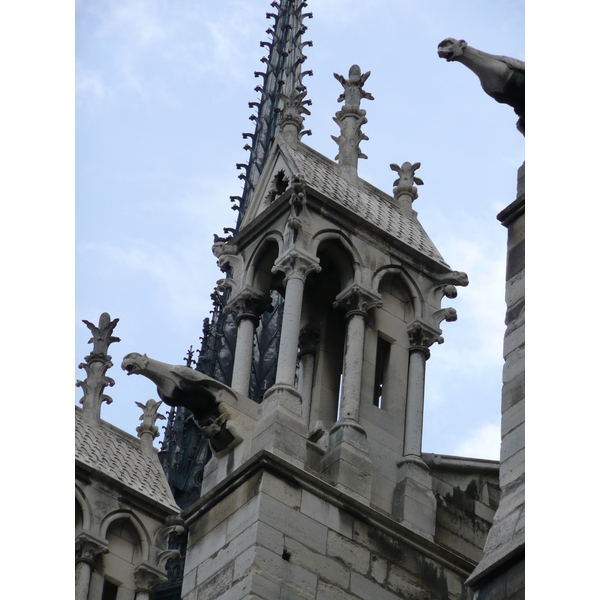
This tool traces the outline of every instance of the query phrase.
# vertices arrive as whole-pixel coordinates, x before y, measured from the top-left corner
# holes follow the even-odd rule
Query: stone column
[[[334,305],[350,309],[346,314],[347,330],[343,369],[343,377],[340,404],[340,420],[331,428],[328,450],[322,461],[322,469],[324,474],[333,480],[336,486],[360,501],[369,504],[371,495],[372,465],[369,455],[366,432],[358,423],[359,417],[365,333],[369,309],[376,306],[381,307],[380,295],[355,284],[339,294]]]
[[[302,417],[302,396],[294,387],[298,349],[303,296],[305,280],[309,273],[321,271],[317,258],[295,249],[288,252],[275,263],[272,272],[283,271],[286,275],[284,282],[286,290],[275,385],[266,391],[261,407],[262,415],[255,428],[252,445],[252,453],[267,449],[303,467],[306,455],[307,426]]]
[[[350,310],[346,315],[347,328],[345,353],[344,357],[340,416],[340,420],[350,419],[358,424],[362,374],[365,331],[368,318],[367,313],[363,310]]]
[[[246,396],[248,395],[250,382],[253,353],[254,336],[255,330],[258,324],[258,317],[249,313],[240,313],[235,321],[238,328],[233,370],[231,388],[236,391]]]
[[[403,453],[404,457],[408,455],[421,457],[423,421],[425,369],[430,353],[426,347],[414,345],[409,349],[408,381],[407,386],[404,449]]]
[[[266,310],[272,310],[270,297],[260,293],[247,286],[230,300],[224,312],[228,313],[233,312],[237,313],[236,324],[238,328],[231,388],[248,397],[251,374],[255,329],[258,325],[260,315]]]
[[[107,542],[94,537],[91,534],[81,533],[76,539],[75,578],[75,600],[87,600],[89,592],[90,581],[92,572],[94,568],[94,560],[96,556],[101,553],[108,553]]]
[[[429,348],[433,343],[440,340],[440,331],[420,322],[415,322],[407,329],[410,343],[406,404],[403,458],[398,463],[398,483],[394,491],[392,513],[401,519],[405,525],[414,529],[432,540],[435,534],[437,505],[433,490],[433,482],[427,466],[421,458],[425,375],[425,364],[430,355]]]
[[[300,350],[298,355],[299,361],[298,390],[302,397],[302,415],[308,427],[309,425],[314,371],[316,351],[319,335],[317,331],[309,326],[305,326],[300,332],[299,341]]]

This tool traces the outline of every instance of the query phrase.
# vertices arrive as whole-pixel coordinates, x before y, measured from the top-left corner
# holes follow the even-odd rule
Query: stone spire
[[[112,367],[111,356],[107,355],[109,344],[120,341],[119,338],[111,335],[117,324],[119,319],[111,321],[109,313],[103,313],[100,317],[98,326],[86,320],[82,320],[91,331],[93,336],[88,343],[93,343],[93,348],[89,355],[85,357],[85,363],[80,363],[79,368],[85,369],[87,376],[85,380],[76,382],[76,387],[82,387],[85,395],[79,400],[83,407],[83,419],[92,426],[99,426],[100,420],[101,402],[111,403],[112,399],[103,392],[107,386],[113,386],[115,382],[112,378],[106,376],[107,370]]]
[[[360,151],[359,142],[369,139],[361,130],[361,126],[367,122],[366,110],[360,108],[360,102],[363,98],[373,100],[373,96],[363,90],[363,86],[370,75],[370,71],[362,74],[359,65],[352,65],[349,71],[348,79],[334,72],[334,76],[344,88],[344,92],[338,97],[338,102],[345,101],[344,106],[338,111],[333,119],[340,127],[341,136],[331,136],[339,147],[339,152],[335,159],[339,159],[339,163],[342,168],[342,173],[346,178],[354,183],[358,182],[357,168],[358,158],[368,158]]]
[[[306,93],[306,87],[303,83],[304,77],[313,75],[312,70],[302,70],[305,59],[304,46],[312,46],[312,41],[302,41],[302,37],[307,29],[304,20],[312,17],[312,13],[302,11],[307,5],[307,1],[295,0],[272,1],[271,6],[277,9],[276,13],[268,12],[266,16],[274,22],[265,32],[270,36],[269,41],[261,41],[259,46],[270,49],[268,55],[260,60],[267,68],[263,71],[255,71],[254,75],[263,81],[254,90],[260,94],[258,101],[248,103],[250,108],[256,108],[256,113],[249,117],[256,124],[254,133],[242,133],[243,138],[251,141],[243,147],[251,152],[247,164],[239,163],[238,169],[245,171],[238,176],[245,182],[242,194],[238,197],[239,205],[234,205],[233,209],[238,211],[236,231],[239,227],[248,206],[272,145],[276,129],[281,117],[289,113],[286,101],[293,103],[298,94]],[[302,99],[301,105],[310,105],[311,101]],[[309,130],[297,132],[299,135],[310,134]],[[304,114],[311,114],[304,109]],[[298,126],[302,127],[302,119]]]

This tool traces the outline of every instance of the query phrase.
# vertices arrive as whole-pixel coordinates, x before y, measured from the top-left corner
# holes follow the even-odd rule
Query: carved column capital
[[[407,329],[410,345],[409,351],[419,351],[424,353],[427,359],[429,358],[430,354],[429,347],[434,343],[443,343],[443,338],[439,329],[435,329],[419,321],[414,321]]]
[[[316,349],[319,341],[320,335],[318,331],[307,324],[300,330],[299,339],[299,357],[305,354],[316,354]]]
[[[261,293],[249,286],[246,286],[230,299],[224,309],[224,314],[236,313],[236,326],[241,319],[249,319],[253,321],[255,328],[258,324],[258,320],[261,314],[266,311],[272,311],[273,309],[270,296]]]
[[[368,311],[372,308],[379,308],[383,307],[381,294],[372,290],[367,289],[359,284],[354,283],[338,294],[333,305],[335,308],[339,307],[347,310],[346,319],[350,317],[354,314],[362,314],[368,320]]]
[[[136,594],[145,593],[152,597],[154,590],[157,586],[168,582],[168,579],[164,571],[145,561],[136,566],[134,570],[134,579],[136,587]]]
[[[272,274],[281,271],[285,274],[284,285],[291,279],[298,279],[305,282],[308,275],[313,272],[319,273],[321,269],[318,258],[309,255],[297,249],[288,252],[281,257],[277,259],[272,269]]]
[[[109,551],[107,541],[96,537],[89,533],[83,532],[78,535],[75,541],[75,562],[88,562],[93,568],[95,557],[99,554],[107,554]]]

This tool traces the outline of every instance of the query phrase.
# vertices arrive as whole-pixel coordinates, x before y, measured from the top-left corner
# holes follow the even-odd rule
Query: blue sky
[[[104,310],[120,320],[115,332],[123,341],[112,346],[114,388],[106,390],[115,402],[103,406],[102,417],[134,435],[140,412],[135,403],[156,396],[155,387],[142,377],[128,377],[119,369],[123,355],[136,350],[166,362],[181,363],[189,344],[197,346],[203,320],[212,308],[209,296],[220,274],[211,251],[212,235],[234,225],[236,214],[230,210],[229,196],[239,194],[241,185],[235,165],[247,159],[241,132],[254,131],[247,102],[257,100],[255,71],[262,70],[260,41],[267,39],[269,2],[265,0],[185,1],[110,1],[76,2],[75,88],[76,224],[75,379],[86,376],[76,368],[88,351],[89,332],[80,319],[96,321]],[[362,128],[370,138],[360,146],[370,158],[359,161],[359,175],[390,194],[395,176],[388,164],[421,161],[419,175],[424,181],[414,206],[423,225],[451,268],[467,272],[471,284],[445,305],[457,308],[458,322],[443,324],[445,344],[434,347],[427,368],[423,451],[494,458],[499,456],[506,233],[495,215],[516,197],[516,171],[524,159],[524,139],[515,128],[516,117],[510,107],[496,103],[484,93],[475,75],[459,63],[447,63],[436,55],[437,44],[446,37],[462,38],[480,50],[525,60],[524,3],[516,0],[447,2],[311,0],[307,9],[313,13],[305,38],[314,42],[304,66],[315,74],[305,79],[312,105],[305,124],[314,134],[302,140],[332,159],[336,154],[334,114],[341,89],[332,72],[345,74],[354,62],[372,73],[365,87],[376,99],[366,104],[368,123]]]

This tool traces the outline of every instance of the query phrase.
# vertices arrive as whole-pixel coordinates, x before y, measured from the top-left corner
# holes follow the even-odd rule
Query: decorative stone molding
[[[105,388],[114,386],[114,380],[106,375],[107,370],[112,366],[111,357],[107,353],[109,344],[120,341],[119,338],[111,335],[119,320],[115,318],[112,322],[108,313],[103,313],[100,318],[98,327],[88,321],[82,320],[92,332],[93,337],[87,343],[93,343],[93,350],[85,359],[86,363],[80,363],[79,368],[84,369],[87,375],[84,381],[77,380],[76,386],[83,388],[84,396],[79,400],[83,407],[83,419],[92,426],[98,426],[100,422],[101,402],[112,403],[112,398],[104,393]]]
[[[281,257],[277,259],[271,271],[274,274],[281,270],[285,274],[284,285],[292,278],[299,279],[304,283],[308,275],[313,272],[319,273],[321,269],[318,258],[309,255],[297,249],[288,252]]]
[[[217,259],[217,264],[222,272],[226,272],[238,266],[242,261],[242,259],[238,252],[237,246],[229,243],[226,239],[215,236],[215,242],[212,247],[212,253]]]

